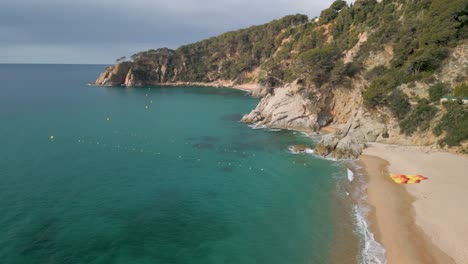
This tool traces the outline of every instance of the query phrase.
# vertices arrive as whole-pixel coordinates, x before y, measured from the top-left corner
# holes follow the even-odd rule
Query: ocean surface
[[[340,163],[317,158],[310,154],[293,154],[288,151],[289,146],[302,143],[313,144],[312,140],[298,132],[254,129],[237,121],[259,102],[238,90],[195,87],[173,87],[109,88],[88,86],[106,66],[100,65],[0,65],[0,264],[103,263],[134,264],[152,263],[223,263],[244,264],[361,263],[364,240],[358,230],[352,204],[346,195],[349,183],[346,168]]]

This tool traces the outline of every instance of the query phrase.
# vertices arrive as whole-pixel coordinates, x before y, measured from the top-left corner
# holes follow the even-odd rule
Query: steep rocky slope
[[[232,32],[172,50],[166,48],[142,52],[134,55],[131,61],[121,62],[106,69],[96,81],[96,85],[113,86],[174,85],[192,83],[229,87],[247,85],[258,88],[253,94],[263,97],[257,107],[242,118],[243,122],[254,123],[258,126],[313,131],[329,126],[335,128],[336,133],[325,135],[316,148],[316,154],[336,158],[353,158],[359,155],[367,142],[381,142],[403,144],[429,145],[467,151],[468,125],[467,107],[458,102],[443,105],[438,102],[442,95],[466,91],[468,76],[468,43],[467,39],[468,3],[462,0],[426,0],[422,1],[402,0],[387,1],[359,0],[349,7],[344,1],[337,0],[316,19],[309,20],[305,15],[292,15],[266,24]]]

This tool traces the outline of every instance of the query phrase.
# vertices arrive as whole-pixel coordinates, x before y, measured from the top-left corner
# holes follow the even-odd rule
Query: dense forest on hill
[[[438,82],[434,75],[454,47],[465,41],[468,35],[468,2],[464,0],[357,0],[349,6],[345,1],[337,0],[329,8],[322,11],[320,17],[311,19],[304,15],[291,15],[266,24],[230,32],[173,50],[166,48],[141,52],[132,56],[130,72],[138,85],[174,82],[211,82],[219,80],[230,80],[237,84],[256,83],[269,87],[281,87],[296,80],[307,89],[333,89],[337,87],[351,87],[355,79],[362,78],[365,85],[361,88],[364,106],[370,110],[386,108],[400,121],[401,132],[407,135],[431,129],[432,119],[440,113],[446,114],[440,120],[441,124],[434,129],[434,134],[447,134],[440,144],[456,145],[468,138],[468,117],[466,106],[439,106],[440,98],[457,90],[459,98],[466,96],[467,76],[462,74],[450,84]],[[430,99],[422,98],[403,92],[399,88],[402,84],[415,85],[415,81],[430,84]],[[392,49],[390,63],[375,66],[369,65],[370,55],[388,47]],[[354,48],[356,52],[347,58],[347,53]]]

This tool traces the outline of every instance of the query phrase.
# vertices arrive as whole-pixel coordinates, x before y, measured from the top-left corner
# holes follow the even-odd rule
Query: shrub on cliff
[[[382,77],[388,70],[389,69],[382,65],[380,65],[373,68],[365,74],[365,78],[368,80],[372,80],[379,77]]]
[[[391,111],[395,117],[402,121],[411,110],[411,105],[410,105],[408,97],[402,92],[398,89],[395,89],[390,95],[388,98],[388,106]]]
[[[379,78],[371,83],[369,86],[363,93],[364,104],[368,107],[370,108],[374,108],[380,105],[385,105],[386,103],[387,95],[390,89],[387,88],[391,85],[390,83],[387,79],[383,78]]]
[[[331,72],[330,82],[334,84],[342,84],[346,86],[350,85],[351,83],[350,78],[354,77],[360,70],[361,68],[359,65],[353,62],[348,63],[344,64],[340,61],[335,64],[335,66]]]
[[[445,105],[447,111],[433,131],[436,136],[440,136],[445,132],[445,137],[438,142],[442,145],[455,146],[460,145],[461,142],[468,139],[468,112],[465,106],[456,102],[450,102]]]
[[[443,83],[438,83],[429,87],[429,95],[430,99],[432,102],[436,102],[440,100],[443,96],[447,95],[449,91]]]
[[[435,116],[438,111],[437,108],[429,104],[429,101],[422,99],[418,103],[414,110],[409,114],[409,116],[400,122],[400,126],[401,132],[407,135],[411,135],[415,132],[419,130],[420,131],[425,131],[430,128],[431,122]]]
[[[410,58],[406,64],[406,74],[409,76],[414,76],[422,72],[426,72],[431,73],[437,69],[441,65],[442,60],[446,58],[448,54],[448,50],[444,47],[436,46],[431,46],[420,50],[415,53],[415,55]]]
[[[374,80],[369,86],[363,93],[364,104],[368,107],[374,108],[380,105],[386,106],[388,101],[388,97],[392,91],[396,88],[402,83],[401,74],[399,71],[388,71],[385,75]]]
[[[434,0],[432,1],[425,0],[421,1],[406,1],[402,19],[392,24],[400,24],[398,31],[397,38],[392,66],[396,68],[402,68],[406,82],[426,78],[440,67],[442,60],[446,58],[448,51],[446,46],[456,42],[467,37],[467,23],[468,5],[466,0]]]
[[[327,46],[310,50],[301,54],[298,60],[298,70],[303,73],[307,74],[310,79],[319,87],[324,83],[328,81],[330,74],[331,70],[334,68],[335,64],[341,55],[335,47],[331,45],[327,45]]]
[[[466,38],[468,34],[468,2],[465,0],[436,0],[432,1],[428,11],[425,13],[422,25],[423,29],[420,39],[421,45],[434,44],[446,44],[458,39]]]
[[[356,0],[353,6],[354,21],[357,23],[360,23],[365,21],[368,20],[368,24],[371,25],[375,23],[378,19],[373,13],[374,9],[377,4],[377,1],[373,0]]]
[[[343,8],[347,7],[346,1],[340,0],[335,0],[330,7],[322,11],[320,17],[320,21],[323,25],[324,24],[328,23],[337,17],[339,13]]]
[[[468,97],[468,82],[463,82],[465,83],[458,84],[454,89],[454,95],[458,97]]]

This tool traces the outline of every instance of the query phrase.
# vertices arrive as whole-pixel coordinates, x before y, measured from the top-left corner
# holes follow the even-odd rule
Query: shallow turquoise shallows
[[[295,155],[288,152],[288,145],[311,142],[307,137],[291,131],[255,130],[237,121],[259,101],[238,90],[195,87],[109,88],[88,86],[105,67],[85,65],[0,65],[0,264],[99,263],[137,264],[144,263],[228,263],[239,264],[254,263],[277,264],[328,263],[357,263],[360,237],[354,232],[354,222],[350,208],[344,198],[342,184],[346,182],[346,170],[332,162],[316,158],[311,155]]]

